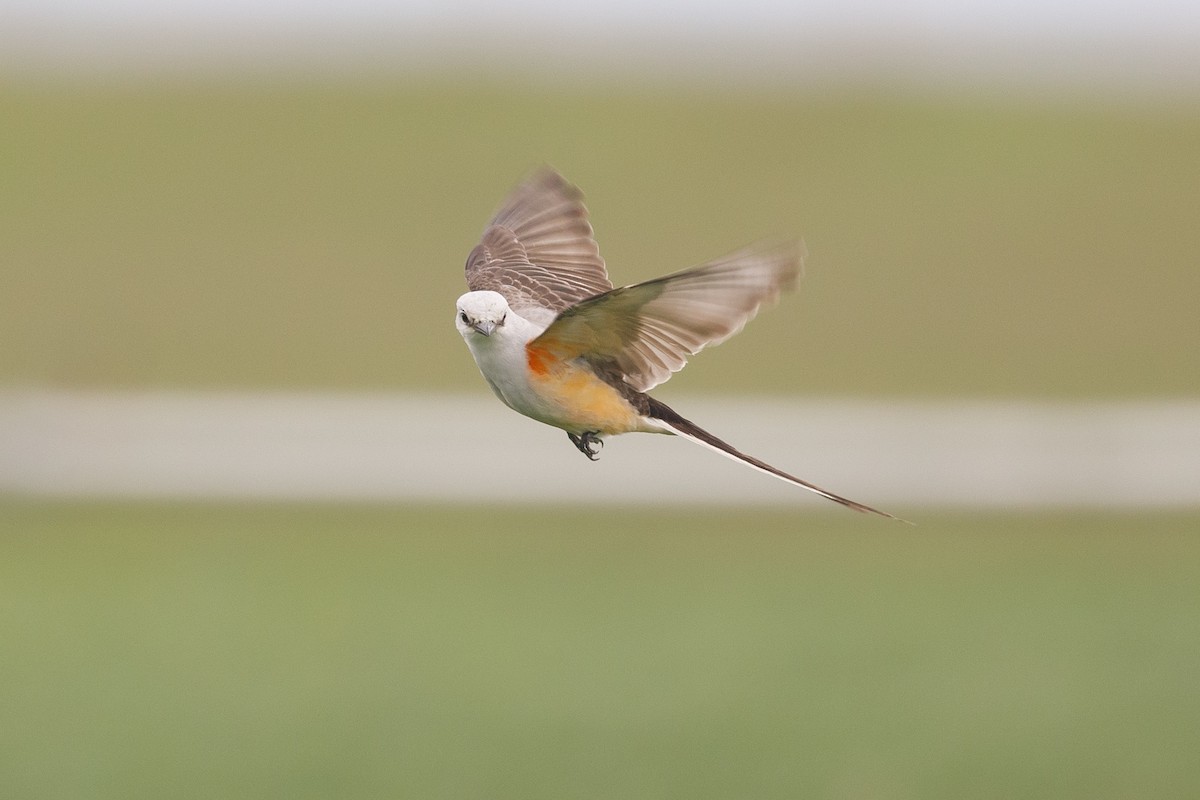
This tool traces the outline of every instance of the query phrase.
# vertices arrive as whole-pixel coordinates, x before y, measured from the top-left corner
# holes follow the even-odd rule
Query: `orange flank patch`
[[[548,364],[554,360],[554,356],[545,348],[529,344],[526,348],[527,361],[528,369],[534,374],[538,376],[545,376],[548,371]]]
[[[616,389],[606,383],[588,369],[576,365],[569,359],[564,359],[556,348],[531,343],[526,346],[526,359],[532,385],[549,408],[554,410],[549,416],[554,420],[551,424],[577,431],[591,430],[611,434],[638,430],[639,418],[633,408]]]
[[[527,367],[534,376],[543,377],[550,372],[558,372],[574,359],[585,352],[580,342],[573,338],[562,336],[561,323],[555,323],[550,329],[526,344]]]
[[[565,393],[571,397],[571,405],[578,419],[587,423],[582,428],[611,434],[627,432],[637,428],[638,418],[629,404],[612,387],[593,377],[582,374],[567,381],[564,385]]]

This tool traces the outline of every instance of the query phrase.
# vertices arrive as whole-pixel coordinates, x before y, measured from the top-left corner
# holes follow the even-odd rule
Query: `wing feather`
[[[490,290],[500,292],[517,313],[549,316],[561,312],[580,301],[613,288],[597,246],[580,191],[551,169],[543,168],[513,190],[485,230],[480,242],[468,256],[465,271],[469,290]]]
[[[755,245],[703,265],[654,280],[612,290],[584,300],[562,311],[533,344],[553,351],[561,358],[583,357],[601,366],[616,366],[628,385],[643,392],[662,382],[685,365],[688,357],[737,333],[765,305],[775,302],[781,292],[794,288],[802,272],[803,250],[797,242]]]

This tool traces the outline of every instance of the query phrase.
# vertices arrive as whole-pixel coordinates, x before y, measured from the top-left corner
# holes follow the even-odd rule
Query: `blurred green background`
[[[764,236],[801,235],[811,253],[802,292],[693,364],[676,382],[692,390],[853,395],[1063,397],[1194,396],[1200,377],[1195,299],[1200,296],[1200,107],[1175,100],[1056,101],[960,93],[898,95],[855,90],[558,90],[505,84],[369,79],[338,81],[199,79],[188,81],[127,80],[101,86],[49,81],[1,84],[0,253],[5,289],[0,296],[0,382],[71,387],[272,387],[478,391],[481,383],[452,325],[453,300],[465,289],[461,267],[496,205],[528,169],[549,162],[586,191],[601,247],[616,283],[628,283],[701,262]]]
[[[317,506],[16,505],[2,511],[18,530],[0,538],[0,708],[0,781],[9,797],[795,798],[1185,798],[1194,792],[1200,773],[1194,755],[1200,716],[1196,514],[923,514],[915,531],[851,514],[524,508],[466,510]]]
[[[56,502],[0,497],[0,795],[13,798],[246,797],[1130,798],[1190,796],[1200,784],[1198,513],[966,513],[894,508],[921,523],[913,530],[833,509],[800,512],[603,509],[575,497],[570,507],[477,508]],[[100,389],[308,389],[487,392],[451,323],[464,258],[505,192],[531,168],[549,162],[584,189],[614,281],[631,282],[704,261],[762,236],[802,235],[811,255],[801,293],[694,362],[667,391],[937,399],[983,397],[1081,400],[1196,396],[1200,282],[1200,106],[1187,100],[819,88],[555,88],[514,82],[386,77],[73,80],[8,78],[0,82],[0,386]]]

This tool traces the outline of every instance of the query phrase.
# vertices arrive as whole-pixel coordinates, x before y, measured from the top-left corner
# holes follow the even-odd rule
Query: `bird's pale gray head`
[[[465,337],[479,334],[490,337],[496,329],[504,325],[509,311],[508,303],[502,295],[493,291],[482,290],[465,293],[459,298],[456,305],[456,325],[461,335]]]

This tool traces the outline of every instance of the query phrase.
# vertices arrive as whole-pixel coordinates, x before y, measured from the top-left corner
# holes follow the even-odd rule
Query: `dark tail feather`
[[[870,513],[907,523],[907,521],[890,514],[838,495],[780,470],[754,457],[747,455],[686,419],[661,402],[646,396],[649,401],[648,416],[662,423],[672,432],[716,451],[730,458],[741,462],[761,471],[811,491],[821,496],[859,512]]]

